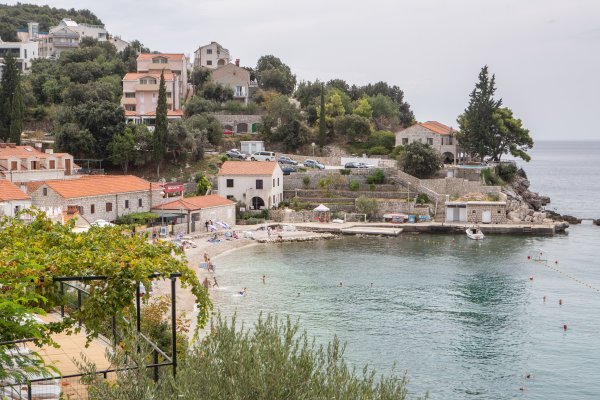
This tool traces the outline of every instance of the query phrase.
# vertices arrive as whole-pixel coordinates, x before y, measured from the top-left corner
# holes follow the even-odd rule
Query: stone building
[[[273,207],[277,207],[283,199],[283,173],[277,162],[257,161],[226,161],[221,168],[218,174],[218,194],[231,200],[243,202],[251,210],[269,209]]]
[[[5,179],[17,183],[21,183],[39,180],[75,178],[79,167],[74,163],[73,156],[67,153],[55,153],[50,148],[43,152],[32,146],[18,146],[13,143],[0,143],[0,179]]]
[[[429,145],[440,152],[444,157],[444,163],[455,163],[459,155],[459,152],[455,136],[456,132],[453,128],[447,126],[436,121],[428,121],[428,122],[416,124],[400,131],[396,132],[396,146],[400,145],[405,146],[413,142],[420,142]]]
[[[187,234],[204,230],[205,222],[210,220],[214,222],[224,222],[232,226],[236,223],[236,203],[218,195],[212,194],[211,195],[183,198],[153,207],[152,211],[162,216],[182,218],[187,227]]]
[[[131,175],[122,176],[112,175],[93,175],[71,180],[52,180],[27,183],[28,191],[34,206],[56,213],[75,207],[84,218],[91,223],[100,219],[108,221],[114,221],[119,217],[127,214],[141,212],[148,212],[155,206],[165,203],[163,188],[159,185]]]
[[[234,100],[238,100],[247,104],[249,99],[250,83],[250,75],[249,71],[239,66],[239,60],[237,59],[235,64],[230,63],[213,70],[211,76],[212,81],[220,84],[233,90],[233,96]]]
[[[209,45],[201,46],[194,52],[194,67],[196,68],[203,67],[213,69],[226,65],[230,62],[230,55],[229,51],[216,42],[211,42]]]
[[[6,180],[0,180],[0,217],[3,216],[14,217],[16,213],[27,208],[30,208],[32,203],[30,196],[25,193],[12,183]]]
[[[501,192],[499,201],[448,201],[445,203],[446,211],[446,222],[464,222],[474,224],[503,224],[507,222],[507,209],[506,196]]]

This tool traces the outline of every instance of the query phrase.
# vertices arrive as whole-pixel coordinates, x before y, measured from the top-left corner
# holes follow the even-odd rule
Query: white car
[[[115,224],[109,222],[102,219],[98,219],[90,224],[91,226],[102,227],[106,227],[115,226]]]
[[[275,154],[274,152],[264,151],[260,151],[254,153],[249,157],[251,161],[274,161],[275,159]]]

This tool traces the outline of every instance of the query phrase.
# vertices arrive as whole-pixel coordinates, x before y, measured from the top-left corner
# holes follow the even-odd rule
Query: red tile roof
[[[193,211],[211,207],[221,206],[235,204],[234,202],[218,195],[214,194],[210,195],[190,197],[188,198],[184,198],[154,207],[152,209],[167,210],[184,210]]]
[[[23,200],[29,200],[32,198],[26,194],[22,191],[15,185],[9,181],[5,180],[0,180],[0,201]]]
[[[8,145],[2,144],[0,146],[0,158],[12,157],[23,158],[35,157],[40,158],[45,158],[55,156],[59,158],[65,155],[68,155],[68,153],[60,153],[50,154],[40,151],[32,146],[16,146],[12,147]]]
[[[277,166],[277,162],[259,161],[227,161],[223,163],[218,175],[272,175]]]
[[[135,116],[137,115],[136,111],[125,110],[125,116]]]
[[[162,74],[153,72],[151,73],[145,73],[141,72],[143,73],[128,73],[124,76],[123,81],[126,81],[137,80],[141,78],[151,76],[149,77],[155,78],[159,80],[161,75]],[[167,81],[172,81],[173,79],[173,74],[169,72],[165,72],[164,75],[164,79]]]
[[[420,123],[419,125],[436,133],[443,135],[447,135],[452,133],[455,132],[453,128],[447,126],[439,122],[435,121],[428,121],[424,123]]]
[[[150,182],[135,176],[129,175],[122,176],[118,175],[93,175],[81,177],[77,179],[59,180],[51,180],[43,182],[59,195],[65,199],[97,196],[132,192],[147,191],[152,185],[152,190],[161,190],[161,186],[157,184],[151,184]]]
[[[161,56],[170,60],[183,60],[186,56],[182,53],[143,53],[138,55],[137,60],[137,61],[144,60],[150,60],[156,57]]]

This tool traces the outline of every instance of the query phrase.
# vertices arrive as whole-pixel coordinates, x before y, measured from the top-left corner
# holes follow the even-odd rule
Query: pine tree
[[[12,105],[13,99],[15,94],[15,90],[18,84],[20,77],[20,73],[15,58],[10,54],[7,55],[4,59],[4,66],[2,76],[0,83],[0,139],[4,141],[8,141],[10,137],[11,127]]]
[[[471,91],[469,104],[464,113],[458,117],[457,121],[461,130],[457,135],[457,139],[463,149],[469,154],[482,160],[487,156],[491,156],[495,155],[494,149],[496,140],[496,122],[493,116],[502,105],[502,100],[494,100],[495,89],[495,75],[489,77],[487,64],[481,70],[479,74],[479,80],[472,92]]]
[[[157,177],[159,174],[161,165],[165,157],[168,131],[167,106],[166,95],[166,87],[164,79],[164,71],[161,73],[158,99],[156,111],[156,116],[155,129],[153,135],[153,149],[154,161],[157,167]]]
[[[23,94],[22,87],[18,80],[17,83],[12,100],[11,108],[10,135],[10,142],[15,143],[20,146],[21,143],[21,134],[23,130],[24,108]]]
[[[324,147],[326,140],[326,123],[325,106],[324,89],[324,85],[322,82],[321,87],[320,112],[319,113],[319,144],[320,148]]]

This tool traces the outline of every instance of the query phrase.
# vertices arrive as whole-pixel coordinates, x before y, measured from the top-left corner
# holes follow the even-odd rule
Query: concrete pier
[[[402,232],[401,228],[380,227],[374,226],[356,226],[349,228],[344,228],[339,231],[343,234],[359,235],[390,236],[398,236]]]

